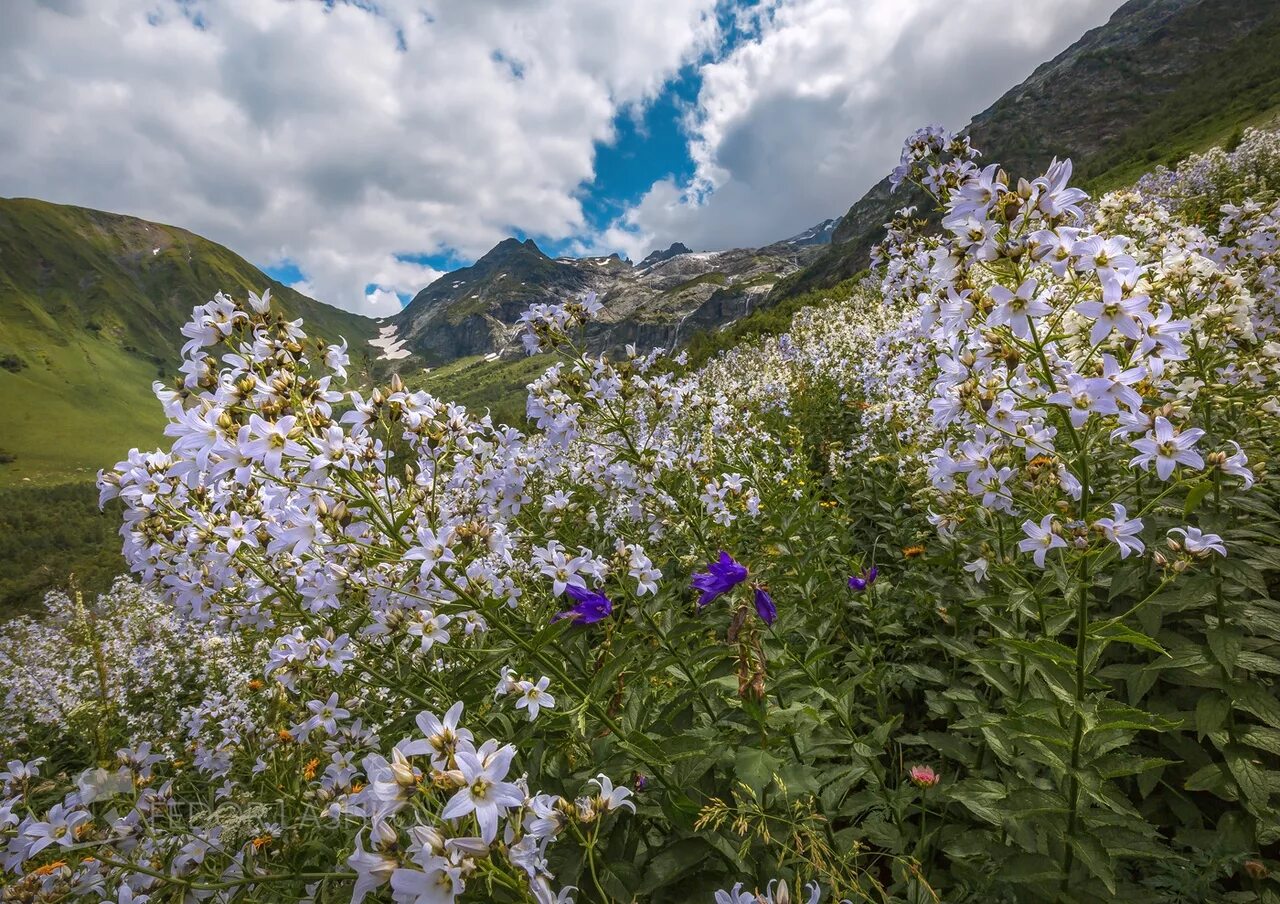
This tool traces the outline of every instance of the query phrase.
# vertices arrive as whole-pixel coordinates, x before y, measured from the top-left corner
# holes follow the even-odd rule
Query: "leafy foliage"
[[[19,611],[35,611],[48,590],[66,587],[72,578],[84,592],[95,593],[107,590],[125,566],[119,552],[119,510],[113,505],[106,514],[98,509],[96,489],[90,482],[48,486],[22,486],[0,489],[0,619]]]

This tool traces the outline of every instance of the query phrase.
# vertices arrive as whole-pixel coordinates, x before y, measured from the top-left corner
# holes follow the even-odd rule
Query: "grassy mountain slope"
[[[526,387],[556,362],[553,356],[544,354],[533,356],[516,356],[495,360],[477,355],[455,360],[420,377],[405,378],[407,382],[440,398],[462,405],[478,416],[488,411],[496,422],[506,423],[522,430],[526,428],[525,407]]]
[[[368,358],[366,340],[377,332],[375,321],[321,304],[273,281],[232,251],[184,230],[128,217],[29,199],[0,199],[0,484],[0,616],[36,603],[48,588],[66,585],[71,574],[85,591],[103,590],[122,569],[117,512],[99,513],[92,478],[97,469],[115,463],[133,446],[150,447],[162,442],[163,417],[149,386],[173,376],[182,339],[179,330],[193,308],[221,290],[240,295],[270,287],[282,311],[292,318],[303,317],[311,335],[348,338],[357,367]]]
[[[171,377],[182,340],[179,330],[193,308],[220,290],[238,294],[270,287],[284,314],[305,319],[310,334],[334,339],[343,334],[356,351],[376,332],[375,321],[321,304],[275,282],[230,250],[186,231],[134,218],[29,199],[0,199],[0,408],[5,411],[6,429],[0,432],[0,453],[10,462],[0,465],[0,486],[24,482],[53,483],[90,473],[117,460],[133,445],[152,445],[160,439],[161,412],[149,389],[152,381]]]
[[[1000,161],[1013,175],[1035,173],[1054,156],[1073,158],[1079,182],[1096,191],[1124,184],[1160,163],[1173,163],[1190,153],[1224,142],[1235,130],[1267,120],[1280,106],[1280,5],[1273,0],[1128,0],[1104,26],[1092,30],[973,119],[967,130],[987,160]],[[838,283],[864,267],[894,208],[918,201],[905,191],[891,195],[886,177],[850,208],[835,232],[834,243],[810,266],[780,283],[771,294],[770,302]]]

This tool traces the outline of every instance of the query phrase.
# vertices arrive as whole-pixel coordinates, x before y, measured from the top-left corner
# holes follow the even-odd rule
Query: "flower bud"
[[[438,855],[442,855],[445,850],[446,839],[435,827],[418,825],[410,828],[410,833],[417,844],[425,850],[429,850]]]
[[[470,857],[483,857],[488,855],[490,851],[490,846],[478,837],[458,837],[448,839],[445,843],[447,849],[451,851],[459,851]]]
[[[921,788],[927,788],[935,786],[939,782],[940,777],[932,767],[925,765],[915,765],[909,771],[909,777],[913,784]]]
[[[395,782],[403,787],[411,787],[417,784],[418,778],[413,768],[399,749],[393,749],[390,766]]]

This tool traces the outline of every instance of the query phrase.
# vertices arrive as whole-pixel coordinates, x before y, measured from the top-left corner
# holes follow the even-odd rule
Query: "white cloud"
[[[936,121],[956,129],[1119,7],[1122,0],[771,0],[748,22],[753,34],[719,60],[702,66],[702,87],[688,123],[696,176],[687,184],[660,180],[595,243],[596,247],[624,249],[633,259],[676,241],[707,249],[759,245],[797,232],[825,218],[840,214],[895,165],[902,140],[919,126]]]
[[[586,229],[576,190],[593,176],[593,143],[609,139],[616,113],[653,96],[679,67],[715,44],[714,0],[656,0],[618,4],[589,0],[378,0],[376,14],[353,4],[252,0],[7,0],[0,34],[0,192],[113,210],[180,225],[231,247],[257,263],[294,260],[306,274],[306,288],[322,301],[374,315],[395,310],[393,291],[414,293],[439,273],[397,255],[454,249],[463,256],[477,256],[516,228],[538,235],[571,236]]]

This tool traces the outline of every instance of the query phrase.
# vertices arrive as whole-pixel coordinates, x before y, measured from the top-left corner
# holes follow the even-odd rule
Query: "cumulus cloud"
[[[446,251],[476,257],[514,229],[537,235],[573,236],[586,229],[578,192],[592,178],[595,143],[610,140],[616,115],[652,98],[681,66],[699,58],[718,41],[714,0],[657,0],[618,4],[587,0],[383,0],[376,3],[251,0],[6,0],[0,39],[0,145],[6,149],[0,192],[113,210],[180,225],[231,247],[258,264],[293,260],[307,276],[303,288],[328,303],[376,316],[398,310],[395,292],[414,292],[440,274],[410,257]]]
[[[903,138],[920,125],[934,122],[957,128],[1118,8],[1122,0],[903,0],[774,0],[741,15],[748,37],[722,57],[701,67],[702,87],[687,122],[696,174],[688,183],[660,180],[596,240],[596,247],[624,249],[633,259],[676,241],[707,249],[759,245],[791,235],[825,218],[839,215],[894,166]]]

